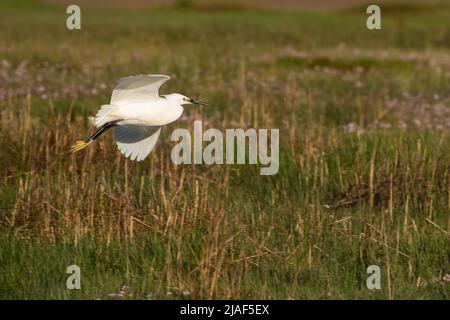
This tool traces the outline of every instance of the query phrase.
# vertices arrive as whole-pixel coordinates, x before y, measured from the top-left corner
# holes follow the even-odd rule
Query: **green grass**
[[[131,10],[82,8],[82,31],[67,31],[65,9],[27,1],[0,3],[0,190],[0,299],[110,299],[125,283],[130,287],[131,299],[240,299],[450,299],[450,290],[443,277],[450,272],[450,248],[448,244],[450,199],[449,78],[450,11],[425,8],[422,15],[415,6],[399,15],[395,6],[383,14],[382,31],[368,31],[365,26],[366,13],[353,10],[332,14],[256,10],[233,8],[204,10],[181,0],[176,8]],[[98,106],[107,102],[117,78],[140,73],[166,73],[174,78],[162,87],[162,93],[177,91],[212,103],[208,108],[186,110],[187,118],[164,128],[156,148],[144,163],[128,162],[117,150],[110,134],[77,156],[66,156],[70,144],[92,132],[87,117],[95,114]],[[277,176],[260,176],[258,165],[188,165],[175,167],[170,160],[170,133],[177,127],[193,128],[193,119],[204,121],[205,128],[280,128],[280,167]],[[381,266],[382,290],[366,289],[366,267],[375,264]],[[66,290],[66,268],[74,263],[81,267],[81,290]]]

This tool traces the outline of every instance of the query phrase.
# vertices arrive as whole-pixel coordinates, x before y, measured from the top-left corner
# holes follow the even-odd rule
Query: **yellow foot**
[[[79,151],[85,148],[86,146],[90,144],[90,142],[82,141],[81,140],[76,142],[71,146],[70,153],[74,153]]]

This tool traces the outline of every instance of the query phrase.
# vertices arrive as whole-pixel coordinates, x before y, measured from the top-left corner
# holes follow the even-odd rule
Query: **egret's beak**
[[[191,104],[195,104],[199,105],[208,106],[209,104],[205,102],[200,101],[195,99],[189,99],[189,101]]]

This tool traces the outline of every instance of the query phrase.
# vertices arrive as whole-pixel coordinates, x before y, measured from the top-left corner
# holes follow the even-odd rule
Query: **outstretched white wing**
[[[119,105],[127,103],[136,103],[145,102],[159,97],[159,87],[165,82],[171,78],[166,75],[137,75],[120,79],[119,82],[114,89],[111,98],[111,105]]]
[[[161,127],[159,126],[124,125],[115,126],[115,134],[116,142],[121,153],[131,160],[143,161],[148,156],[155,145],[160,135]]]

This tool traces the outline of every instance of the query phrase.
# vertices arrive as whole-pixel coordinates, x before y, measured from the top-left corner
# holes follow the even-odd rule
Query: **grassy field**
[[[116,8],[82,8],[82,31],[67,31],[65,8],[26,1],[1,1],[0,12],[0,299],[112,299],[124,284],[129,288],[122,299],[409,299],[450,299],[450,249],[449,242],[450,220],[450,6],[382,5],[382,31],[368,31],[364,5],[335,13],[268,11],[234,7],[219,8],[190,5],[130,10]],[[156,148],[145,162],[130,162],[119,153],[110,132],[85,151],[70,157],[66,154],[72,142],[88,136],[94,130],[87,119],[103,104],[108,103],[117,78],[142,73],[163,73],[173,77],[162,89],[162,94],[176,91],[212,103],[208,108],[188,108],[181,120],[164,129]],[[202,120],[205,128],[280,128],[280,169],[276,176],[261,176],[257,165],[174,165],[170,159],[172,130],[180,126],[192,130],[194,120]],[[381,266],[382,290],[366,289],[366,267],[375,264]],[[74,263],[81,267],[81,290],[66,289],[66,268]]]

